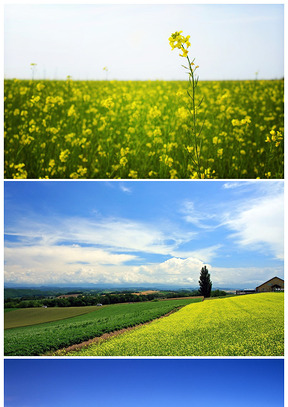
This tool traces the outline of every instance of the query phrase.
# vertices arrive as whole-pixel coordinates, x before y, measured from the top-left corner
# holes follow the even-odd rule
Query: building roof
[[[266,284],[276,278],[284,282],[284,280],[276,276],[272,278],[258,286],[255,288],[257,289],[262,286]]]

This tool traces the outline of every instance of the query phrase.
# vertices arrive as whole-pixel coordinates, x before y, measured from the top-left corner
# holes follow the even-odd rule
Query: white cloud
[[[234,181],[230,182],[227,182],[223,184],[223,188],[225,189],[229,189],[242,188],[246,186],[250,183],[249,181],[245,181],[239,182]]]
[[[69,247],[45,248],[41,247],[36,248],[6,249],[5,283],[32,284],[57,284],[61,283],[82,285],[86,283],[127,284],[167,284],[190,287],[198,287],[199,275],[204,262],[194,256],[184,259],[173,257],[161,263],[147,264],[134,266],[122,264],[133,256],[123,255],[114,255],[110,253],[89,248],[76,248]],[[213,287],[238,288],[253,288],[275,276],[283,277],[283,267],[252,268],[248,267],[232,268],[213,267],[205,262],[211,276]]]
[[[136,274],[149,278],[149,282],[156,283],[158,282],[172,284],[181,284],[185,285],[188,284],[191,286],[198,285],[198,281],[201,269],[204,265],[202,261],[198,259],[193,257],[185,259],[176,258],[174,257],[162,263],[155,264],[143,265],[138,267],[134,267]]]
[[[228,190],[238,190],[236,191],[231,191],[231,197],[233,193],[238,197],[238,200],[242,193],[242,197],[243,196],[247,195],[247,192],[261,197],[265,196],[271,196],[283,193],[283,186],[284,184],[282,180],[277,181],[273,180],[242,180],[240,181],[229,181],[222,184],[222,188]]]
[[[125,263],[136,258],[136,256],[128,254],[115,254],[105,250],[88,247],[81,247],[77,245],[65,246],[45,246],[8,247],[5,248],[5,279],[7,282],[28,283],[58,283],[67,281],[71,283],[76,282],[100,282],[99,276],[109,273],[109,269],[120,267]]]
[[[10,217],[5,224],[6,239],[5,260],[5,281],[32,284],[75,283],[79,284],[88,283],[129,284],[161,283],[197,286],[201,267],[208,262],[208,269],[212,271],[212,279],[214,286],[243,286],[247,281],[247,287],[256,286],[281,272],[281,268],[221,268],[219,250],[228,252],[224,245],[225,239],[235,255],[235,243],[247,253],[247,249],[265,253],[265,257],[271,253],[278,259],[283,259],[283,238],[284,224],[283,183],[268,183],[255,184],[256,191],[251,199],[251,194],[246,194],[253,186],[251,182],[249,189],[240,188],[236,190],[241,196],[234,200],[228,198],[228,204],[216,200],[199,210],[193,202],[187,200],[180,210],[188,223],[182,228],[181,223],[173,222],[166,219],[153,224],[129,219],[113,218],[103,218],[96,212],[92,218],[42,218],[31,215]],[[170,259],[161,263],[155,255],[161,255]],[[157,259],[159,263],[148,263],[147,258]],[[218,268],[210,266],[216,256]],[[192,240],[197,238],[197,249],[193,249]],[[219,234],[215,232],[216,228],[222,229]],[[206,236],[201,244],[202,235]],[[251,266],[254,260],[251,254]],[[227,230],[230,235],[227,240]]]
[[[195,203],[186,201],[183,205],[181,212],[185,215],[185,219],[188,223],[192,223],[197,227],[205,231],[211,231],[220,228],[227,228],[235,232],[230,237],[230,241],[239,245],[243,248],[260,252],[271,253],[278,259],[283,259],[284,255],[284,206],[283,185],[283,181],[275,182],[244,181],[242,182],[227,182],[223,184],[223,188],[233,190],[230,194],[227,203],[220,202],[205,207],[205,211],[201,212],[195,208]],[[209,257],[209,248],[204,248],[203,253],[209,262],[214,255],[213,251]],[[201,258],[201,252],[190,252],[190,254]]]
[[[180,232],[167,226],[166,230],[126,219],[91,220],[80,218],[67,219],[63,220],[50,218],[50,223],[23,219],[14,226],[6,227],[6,236],[17,236],[17,242],[7,239],[5,251],[5,282],[42,284],[65,283],[111,283],[115,284],[126,283],[165,282],[162,277],[164,266],[154,269],[150,264],[151,278],[147,281],[144,274],[145,266],[138,267],[129,265],[129,261],[133,260],[139,263],[142,259],[133,253],[140,253],[164,255],[169,255],[181,245],[195,237],[195,233]],[[184,277],[180,276],[178,271],[178,279],[171,277],[170,282],[182,281]],[[159,276],[160,269],[163,269]]]
[[[197,286],[200,272],[203,262],[196,258],[178,259],[180,258],[172,258],[162,263],[148,264],[138,266],[124,265],[123,263],[128,260],[132,260],[135,256],[125,255],[116,255],[104,251],[87,248],[60,246],[62,247],[49,247],[37,246],[39,247],[17,248],[6,248],[5,253],[6,260],[5,269],[5,283],[31,284],[55,284],[59,283],[76,284],[90,283],[127,284],[143,284],[147,283],[184,285]]]
[[[39,245],[55,245],[64,242],[69,242],[80,244],[98,245],[111,248],[115,251],[139,251],[148,253],[169,254],[172,250],[176,250],[180,244],[187,242],[196,237],[194,232],[189,233],[168,229],[161,230],[161,226],[155,226],[125,219],[90,220],[82,218],[70,218],[64,220],[58,219],[50,220],[49,224],[44,221],[40,222],[23,219],[15,226],[6,226],[6,235],[15,235],[20,239],[20,243],[24,245],[29,245],[37,243]]]
[[[204,211],[200,211],[195,208],[195,206],[194,202],[190,201],[185,201],[182,206],[181,211],[181,212],[184,216],[184,218],[186,222],[194,224],[197,228],[208,229],[214,228],[212,224],[211,224],[211,220],[215,218],[215,214],[206,210]],[[209,220],[210,224],[205,223],[203,222],[208,222]]]
[[[227,227],[236,232],[230,236],[231,238],[236,239],[239,245],[247,247],[252,250],[265,251],[270,250],[276,258],[283,259],[284,255],[284,208],[283,195],[279,194],[275,196],[269,196],[251,201],[238,209],[234,213],[230,212],[224,222]]]
[[[283,267],[243,267],[237,268],[211,267],[209,271],[211,275],[211,279],[214,287],[237,288],[255,288],[259,285],[275,276],[282,278],[284,278],[284,272]]]
[[[70,246],[39,246],[13,247],[15,248],[7,247],[5,250],[5,262],[11,262],[17,259],[23,266],[28,267],[35,264],[38,267],[54,259],[61,262],[61,264],[66,265],[75,263],[100,264],[112,264],[117,265],[135,259],[136,256],[128,254],[116,254],[100,249],[89,247],[81,247],[78,245],[74,245]]]
[[[223,246],[219,244],[212,246],[192,251],[184,251],[176,250],[172,252],[173,256],[184,258],[192,257],[200,259],[205,263],[210,263],[214,257],[218,255],[218,250]]]
[[[130,188],[125,185],[121,183],[119,185],[120,190],[121,190],[126,193],[130,193],[132,192],[131,188]]]

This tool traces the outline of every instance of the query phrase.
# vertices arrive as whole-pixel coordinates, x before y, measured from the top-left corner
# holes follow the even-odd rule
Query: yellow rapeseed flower
[[[72,104],[68,110],[68,111],[67,113],[69,117],[74,116],[76,116],[76,113],[74,104]]]
[[[67,149],[63,151],[62,150],[59,156],[60,161],[62,162],[66,162],[68,158],[69,154],[70,156],[70,151]]]
[[[171,37],[169,37],[169,42],[172,49],[173,50],[176,48],[180,49],[182,52],[182,54],[178,54],[182,57],[187,57],[188,53],[188,49],[191,45],[190,40],[189,42],[190,37],[189,35],[186,37],[185,38],[182,34],[181,36],[182,31],[181,31],[171,34]]]
[[[36,86],[37,90],[40,91],[45,88],[45,85],[41,83],[38,83]]]
[[[130,171],[128,177],[135,179],[137,179],[138,174],[137,171],[131,170]]]

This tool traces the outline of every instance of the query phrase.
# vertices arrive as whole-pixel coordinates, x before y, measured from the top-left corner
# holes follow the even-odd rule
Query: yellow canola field
[[[197,124],[196,133],[201,136],[194,138],[190,100],[187,94],[188,85],[187,81],[71,81],[15,80],[4,81],[5,132],[5,178],[26,178],[105,179],[122,178],[159,179],[178,178],[182,179],[197,178],[283,178],[284,172],[284,81],[211,81],[198,83],[196,107],[203,101],[197,109]]]
[[[206,301],[189,305],[168,317],[155,321],[150,324],[90,347],[84,348],[80,351],[67,354],[75,356],[283,356],[284,352],[284,293],[264,293],[260,294],[233,297]]]

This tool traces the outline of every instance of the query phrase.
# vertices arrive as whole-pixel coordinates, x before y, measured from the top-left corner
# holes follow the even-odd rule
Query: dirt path
[[[75,344],[65,348],[60,349],[55,352],[56,351],[50,352],[48,352],[41,356],[52,356],[50,355],[59,356],[65,356],[65,354],[72,351],[76,351],[76,352],[95,343],[109,339],[115,336],[117,336],[129,331],[136,329],[142,326],[147,325],[155,321],[159,320],[172,314],[176,312],[183,307],[179,307],[162,316],[156,319],[154,319],[145,323],[126,328],[101,335],[100,337],[96,337],[78,344]]]

